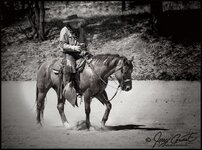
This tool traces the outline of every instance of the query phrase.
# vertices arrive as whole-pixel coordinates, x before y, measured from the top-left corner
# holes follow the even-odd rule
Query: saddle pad
[[[56,71],[59,71],[62,66],[62,59],[58,59],[52,66],[52,69]],[[71,66],[71,64],[70,60],[67,59],[66,61],[66,65],[69,66]]]
[[[62,59],[57,60],[52,66],[52,69],[55,74],[58,74],[60,69],[61,69],[62,65]],[[76,61],[77,66],[76,67],[76,68],[78,72],[82,72],[85,66],[86,62],[85,60],[80,59]],[[69,61],[67,58],[66,65],[70,67],[71,70],[71,64],[70,59]]]

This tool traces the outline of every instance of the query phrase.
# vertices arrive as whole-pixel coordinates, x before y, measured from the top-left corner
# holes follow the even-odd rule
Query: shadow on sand
[[[123,125],[111,126],[106,126],[107,130],[117,131],[120,130],[152,130],[150,131],[155,130],[168,130],[170,129],[162,128],[157,128],[147,127],[143,127],[146,125],[139,125],[129,124],[125,124],[127,125]]]
[[[149,127],[145,127],[145,125],[137,125],[131,124],[127,124],[125,125],[109,126],[104,127],[106,128],[102,128],[99,126],[91,125],[91,126],[90,130],[103,131],[112,131],[127,130],[145,130],[149,131],[162,130],[168,130],[170,129],[163,128]],[[74,129],[79,130],[88,130],[86,126],[86,125],[85,121],[79,121],[74,128]]]

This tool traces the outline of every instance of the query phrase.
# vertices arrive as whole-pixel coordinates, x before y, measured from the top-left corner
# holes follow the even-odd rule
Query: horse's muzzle
[[[132,88],[132,84],[130,79],[126,79],[123,84],[122,83],[121,89],[125,91],[130,91]]]
[[[123,85],[125,86],[121,86],[121,89],[125,91],[129,91],[133,88],[132,87],[131,85]]]
[[[125,91],[129,91],[133,88],[131,86],[126,86]]]

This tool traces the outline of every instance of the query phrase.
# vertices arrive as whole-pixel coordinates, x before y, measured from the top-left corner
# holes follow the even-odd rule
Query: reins
[[[96,73],[94,68],[91,64],[91,62],[90,64],[84,55],[83,57],[86,61],[88,65],[94,72],[103,83],[107,85],[108,84],[106,82]],[[113,95],[111,99],[107,100],[110,101],[117,95],[119,88],[121,85],[119,84],[117,88],[113,86],[109,85],[108,86],[112,87],[112,88],[116,89],[116,91],[114,95]],[[115,72],[121,69],[123,67],[120,67],[120,68],[115,71]],[[111,76],[110,75],[110,77],[111,77]],[[116,83],[116,82],[115,81],[115,83]],[[122,84],[122,83],[121,82],[121,84]]]
[[[112,98],[107,101],[110,101],[117,95],[120,85],[118,85],[118,86],[115,93],[112,97]]]

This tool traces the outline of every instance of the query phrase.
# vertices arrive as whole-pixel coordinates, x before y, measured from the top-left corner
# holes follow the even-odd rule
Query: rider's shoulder
[[[67,31],[68,30],[66,26],[64,26],[61,30],[61,32]]]
[[[70,32],[66,26],[65,26],[61,29],[61,33],[66,34],[68,34],[69,36]]]

